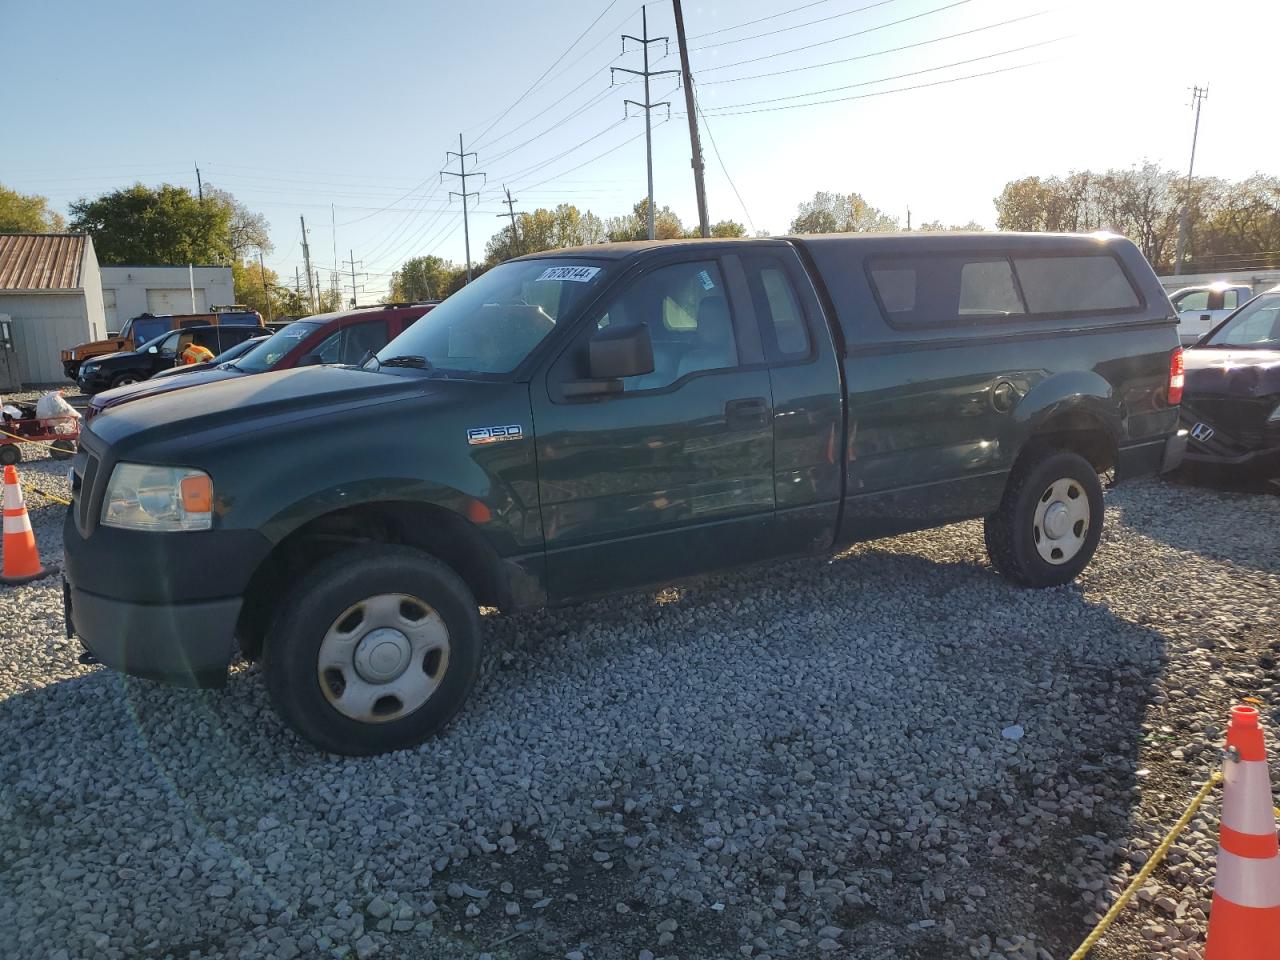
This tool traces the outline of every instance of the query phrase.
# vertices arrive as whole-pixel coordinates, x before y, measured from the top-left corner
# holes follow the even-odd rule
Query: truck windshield
[[[1201,345],[1211,347],[1237,347],[1280,348],[1280,294],[1258,296],[1234,314]]]
[[[397,357],[421,357],[427,369],[464,374],[498,375],[513,371],[551,331],[600,285],[606,272],[604,263],[570,259],[548,258],[508,262],[492,269],[445,300],[375,355],[382,363]]]
[[[284,327],[234,362],[234,367],[239,370],[252,373],[264,372],[272,368],[282,357],[314,332],[324,326],[324,322],[310,321],[297,321]]]

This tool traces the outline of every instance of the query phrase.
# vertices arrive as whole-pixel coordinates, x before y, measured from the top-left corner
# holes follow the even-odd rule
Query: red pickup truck
[[[313,316],[298,320],[281,329],[246,354],[230,362],[178,376],[161,376],[95,394],[87,411],[87,417],[91,418],[106,409],[135,400],[193,386],[269,371],[314,364],[357,363],[370,351],[377,352],[435,306],[435,301],[407,304],[389,304]]]

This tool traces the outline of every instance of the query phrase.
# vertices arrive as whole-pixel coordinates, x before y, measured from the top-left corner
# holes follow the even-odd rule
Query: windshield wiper
[[[385,361],[380,361],[380,366],[389,366],[412,367],[427,370],[431,369],[431,364],[425,357],[414,355],[403,355],[390,358]]]

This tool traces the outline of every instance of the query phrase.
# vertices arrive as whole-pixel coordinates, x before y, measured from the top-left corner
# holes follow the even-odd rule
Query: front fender
[[[278,543],[290,534],[312,521],[329,514],[363,506],[374,506],[398,502],[440,508],[462,517],[473,518],[484,515],[477,503],[492,511],[481,498],[444,485],[428,483],[416,478],[394,477],[369,477],[350,480],[315,489],[279,510],[263,522],[260,530],[272,543]]]

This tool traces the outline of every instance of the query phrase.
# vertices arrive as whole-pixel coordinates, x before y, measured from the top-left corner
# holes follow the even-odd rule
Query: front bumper
[[[68,584],[63,591],[67,634],[78,636],[86,648],[104,665],[128,674],[181,685],[207,687],[224,685],[234,648],[234,633],[242,602],[240,598],[180,604],[143,604],[126,602],[93,594]]]
[[[110,388],[110,376],[96,370],[87,374],[82,367],[76,378],[76,382],[82,393],[92,395]]]

